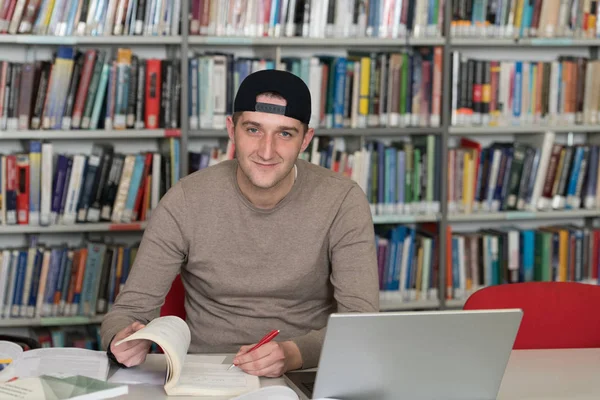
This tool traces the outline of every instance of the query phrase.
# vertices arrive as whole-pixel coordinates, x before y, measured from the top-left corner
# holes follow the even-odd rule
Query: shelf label
[[[246,44],[253,44],[254,41],[253,38],[237,37],[206,37],[203,41],[207,44],[237,44],[241,45]]]
[[[535,212],[527,212],[518,211],[514,212],[509,212],[505,215],[507,220],[520,219],[531,219],[535,218],[536,214]]]
[[[165,137],[169,138],[172,137],[180,137],[181,135],[181,129],[165,129],[164,136]]]
[[[572,39],[568,38],[555,38],[551,39],[547,38],[532,38],[534,39],[530,39],[532,45],[541,46],[553,46],[560,45],[558,46],[572,45],[573,41]]]
[[[118,224],[111,224],[109,227],[109,231],[130,231],[141,230],[142,228],[140,223],[122,223]]]

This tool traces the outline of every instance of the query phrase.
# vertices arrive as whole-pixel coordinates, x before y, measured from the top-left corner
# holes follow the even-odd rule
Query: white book
[[[179,34],[179,24],[181,9],[181,0],[174,0],[171,4],[172,8],[170,25],[167,34],[174,36]]]
[[[0,203],[0,225],[7,225],[6,206],[6,193],[7,171],[6,172],[7,165],[6,160],[6,156],[0,155],[0,198],[1,196]]]
[[[4,250],[0,255],[0,318],[2,315],[2,310],[4,310],[4,305],[7,293],[9,289],[7,285],[8,284],[10,267],[11,261],[11,252],[8,250]]]
[[[320,110],[321,98],[320,98],[322,79],[322,67],[317,57],[311,57],[310,61],[309,72],[309,89],[312,94],[311,97],[311,117],[309,126],[315,128],[319,127]]]
[[[123,34],[124,24],[123,25],[124,18],[126,11],[126,5],[128,2],[128,0],[116,0],[118,1],[112,32],[113,35],[120,36]]]
[[[535,179],[535,182],[530,202],[526,206],[526,210],[535,211],[538,204],[539,199],[541,196],[549,162],[555,138],[555,133],[550,131],[546,131],[543,136],[536,135],[531,137],[524,137],[521,141],[525,143],[529,143],[541,150],[540,159]]]
[[[8,34],[17,34],[18,28],[21,21],[27,0],[17,0],[17,2],[13,12],[12,18],[9,25]]]
[[[112,222],[117,223],[121,222],[121,221],[125,207],[125,203],[127,198],[132,175],[135,163],[136,157],[135,155],[130,154],[125,157],[123,169],[118,187],[117,194],[115,200],[112,214],[111,218]]]
[[[32,277],[33,271],[35,267],[35,261],[37,250],[37,244],[36,244],[28,249],[26,270],[25,277],[22,294],[20,312],[20,317],[32,317],[34,309],[28,305],[31,291],[32,281]]]
[[[108,6],[105,17],[103,28],[103,34],[107,36],[111,35],[113,32],[113,28],[114,26],[116,13],[119,0],[109,0]]]
[[[11,315],[11,311],[12,307],[15,288],[17,277],[17,271],[18,263],[19,251],[13,250],[11,254],[11,260],[9,269],[8,274],[7,290],[5,299],[4,303],[3,318],[9,318]]]
[[[62,223],[68,225],[74,224],[76,219],[77,208],[82,186],[84,176],[84,172],[87,161],[87,157],[84,155],[74,155],[72,168],[67,194],[67,200],[66,200],[64,213],[62,217]]]
[[[35,318],[42,316],[43,313],[44,299],[46,284],[51,258],[51,250],[45,250],[43,256],[42,266],[40,275],[39,279],[38,292],[36,301],[35,312]]]
[[[153,156],[152,167],[151,198],[150,209],[148,212],[148,216],[150,217],[152,213],[158,206],[160,199],[161,173],[161,163],[162,159],[160,153],[154,153]]]
[[[213,92],[212,90],[213,114],[213,128],[218,129],[225,129],[226,127],[227,88],[227,68],[228,68],[226,55],[216,55],[212,57],[213,67],[212,73],[208,78],[213,82],[212,84]]]

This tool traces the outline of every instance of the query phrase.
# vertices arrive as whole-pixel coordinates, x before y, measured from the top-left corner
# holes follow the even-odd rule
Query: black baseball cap
[[[305,83],[301,78],[290,72],[274,69],[257,71],[247,76],[240,85],[234,101],[234,112],[247,111],[252,111],[272,113],[282,115],[296,119],[303,123],[308,124],[311,116],[311,97],[309,89]],[[284,106],[265,103],[257,102],[257,96],[266,92],[273,92],[278,94],[285,99],[287,104]]]

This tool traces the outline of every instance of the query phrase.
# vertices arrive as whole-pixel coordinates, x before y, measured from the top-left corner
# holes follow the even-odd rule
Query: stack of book
[[[599,10],[596,1],[568,0],[504,1],[489,2],[482,0],[454,0],[452,4],[452,13],[451,32],[452,36],[523,38],[534,37],[547,38],[558,37],[595,38],[600,36],[600,31],[597,22]]]
[[[38,130],[103,129],[107,130],[180,128],[180,96],[181,82],[179,60],[141,59],[126,48],[118,48],[114,54],[112,50],[87,49],[83,52],[71,47],[59,47],[52,62],[46,60],[23,63],[0,61],[0,130]]]
[[[117,295],[124,285],[137,253],[137,246],[109,245],[99,242],[90,242],[80,247],[70,247],[66,245],[50,246],[39,244],[37,237],[31,237],[28,248],[7,249],[0,252],[0,306],[1,318],[24,318],[88,316],[92,317],[98,314],[105,314],[111,307]]]
[[[564,282],[568,281],[599,284],[598,274],[600,266],[600,229],[594,228],[589,229],[571,225],[558,225],[529,229],[506,227],[494,229],[486,229],[468,233],[455,233],[449,228],[447,234],[448,255],[446,262],[447,271],[446,276],[447,298],[465,299],[476,290],[486,286],[510,283],[538,281],[548,282],[553,281]]]
[[[555,142],[555,133],[549,132],[542,135],[535,135],[527,138],[520,136],[516,143],[495,142],[485,149],[477,142],[462,138],[459,147],[448,150],[448,209],[449,213],[463,213],[494,212],[511,210],[530,211],[573,210],[582,209],[595,210],[600,209],[599,160],[599,146],[594,144],[566,145]]]
[[[127,154],[116,152],[112,145],[94,144],[90,154],[54,154],[52,143],[43,143],[39,141],[31,141],[28,153],[0,155],[0,224],[45,226],[56,225],[71,225],[77,223],[94,222],[128,223],[147,220],[150,214],[166,191],[179,180],[179,139],[171,138],[164,142],[162,151]]]
[[[28,0],[4,0],[0,5],[0,34],[32,34],[54,36],[98,36],[151,35],[156,36],[175,35],[179,33],[181,5],[181,0],[173,0],[162,2],[158,0],[58,0],[54,1]]]
[[[416,37],[431,37],[440,36],[443,26],[443,0],[417,0],[413,1],[393,0],[321,0],[317,2],[308,0],[231,0],[227,2],[218,0],[190,0],[191,5],[190,26],[190,35],[220,36],[271,37],[362,37],[397,38],[412,35]]]
[[[560,56],[553,61],[517,61],[497,60],[493,61],[469,58],[458,52],[452,52],[452,110],[451,125],[456,126],[499,126],[540,125],[548,126],[580,124],[598,124],[600,120],[600,62],[582,57],[574,57]]]
[[[391,298],[405,302],[428,300],[438,300],[439,262],[439,240],[437,234],[437,229],[436,225],[413,227],[400,225],[383,234],[376,235],[375,239],[376,243],[379,279],[379,285],[382,299]]]

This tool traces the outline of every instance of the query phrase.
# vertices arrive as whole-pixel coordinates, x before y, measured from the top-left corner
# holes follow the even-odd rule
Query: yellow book
[[[563,282],[567,281],[568,264],[569,248],[569,231],[566,229],[559,229],[559,256],[558,281]]]
[[[359,115],[361,119],[364,119],[365,123],[369,112],[369,97],[370,75],[370,67],[371,61],[369,57],[361,57],[360,62],[361,62],[360,67],[360,81],[359,104]]]

